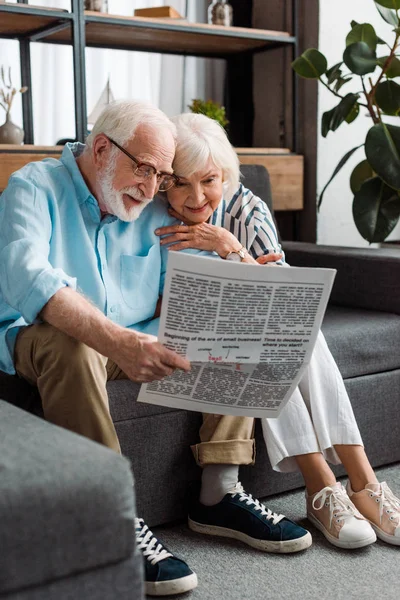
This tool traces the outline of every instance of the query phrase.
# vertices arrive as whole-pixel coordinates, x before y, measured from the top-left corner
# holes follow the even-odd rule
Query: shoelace
[[[316,510],[321,510],[325,504],[330,510],[330,527],[334,518],[339,522],[357,514],[356,508],[354,506],[343,489],[334,489],[328,486],[315,495],[315,496],[312,502],[312,507]],[[318,500],[320,501],[319,507],[317,504]]]
[[[239,501],[244,502],[249,506],[253,506],[256,511],[260,511],[261,515],[265,517],[268,520],[272,520],[273,524],[275,525],[281,521],[285,515],[273,513],[270,509],[268,509],[256,499],[253,498],[252,495],[245,492],[240,482],[238,482],[233,490],[231,491],[232,497],[239,496]]]
[[[166,550],[153,534],[146,524],[145,524],[143,519],[135,518],[136,539],[138,547],[149,562],[153,565],[166,558],[173,556],[171,553]]]
[[[389,515],[389,519],[393,522],[396,518],[400,520],[400,501],[389,488],[386,482],[382,482],[380,488],[380,492],[375,492],[372,490],[370,490],[370,497],[375,497],[376,501],[380,504],[379,509],[380,519],[381,524],[384,510]]]

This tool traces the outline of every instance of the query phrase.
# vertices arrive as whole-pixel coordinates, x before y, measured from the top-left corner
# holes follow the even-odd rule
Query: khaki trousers
[[[118,439],[110,413],[106,385],[107,381],[127,378],[115,363],[84,344],[65,334],[48,324],[30,325],[21,330],[17,338],[15,348],[15,366],[17,374],[38,388],[46,420],[105,445],[117,452],[121,451]],[[201,467],[210,464],[253,464],[255,455],[253,434],[254,428],[254,418],[208,415],[203,415],[203,424],[200,430],[201,443],[191,447],[196,460]]]

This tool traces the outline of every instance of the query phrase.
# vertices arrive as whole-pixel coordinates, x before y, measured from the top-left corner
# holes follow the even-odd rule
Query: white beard
[[[99,179],[99,183],[102,195],[103,205],[107,212],[114,215],[121,220],[127,222],[131,222],[137,219],[143,210],[152,200],[152,198],[146,198],[142,191],[136,186],[127,187],[117,191],[113,188],[114,168],[107,170]],[[127,194],[142,203],[139,205],[133,205],[128,208],[124,205],[123,194]]]

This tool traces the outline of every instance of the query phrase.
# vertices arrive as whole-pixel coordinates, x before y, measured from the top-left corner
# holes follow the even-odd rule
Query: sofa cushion
[[[108,382],[107,389],[109,400],[110,410],[114,423],[134,418],[146,417],[163,413],[173,412],[178,409],[156,405],[137,402],[137,398],[141,386],[137,383],[127,380],[116,380]]]
[[[329,305],[323,322],[322,329],[329,347],[344,379],[359,376],[389,371],[400,368],[400,315],[369,310],[349,308]]]
[[[134,550],[134,502],[133,483],[129,461],[110,450],[85,438],[46,422],[1,400],[0,411],[0,594],[28,586],[36,585],[127,559]]]

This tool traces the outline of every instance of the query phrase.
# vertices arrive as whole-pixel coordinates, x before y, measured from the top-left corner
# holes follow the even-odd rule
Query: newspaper
[[[191,372],[176,371],[168,378],[142,385],[138,401],[172,407],[209,413],[262,417],[277,417],[295,389],[309,363],[329,297],[336,271],[327,269],[250,265],[174,252],[169,255],[158,339],[167,347],[191,360]]]

